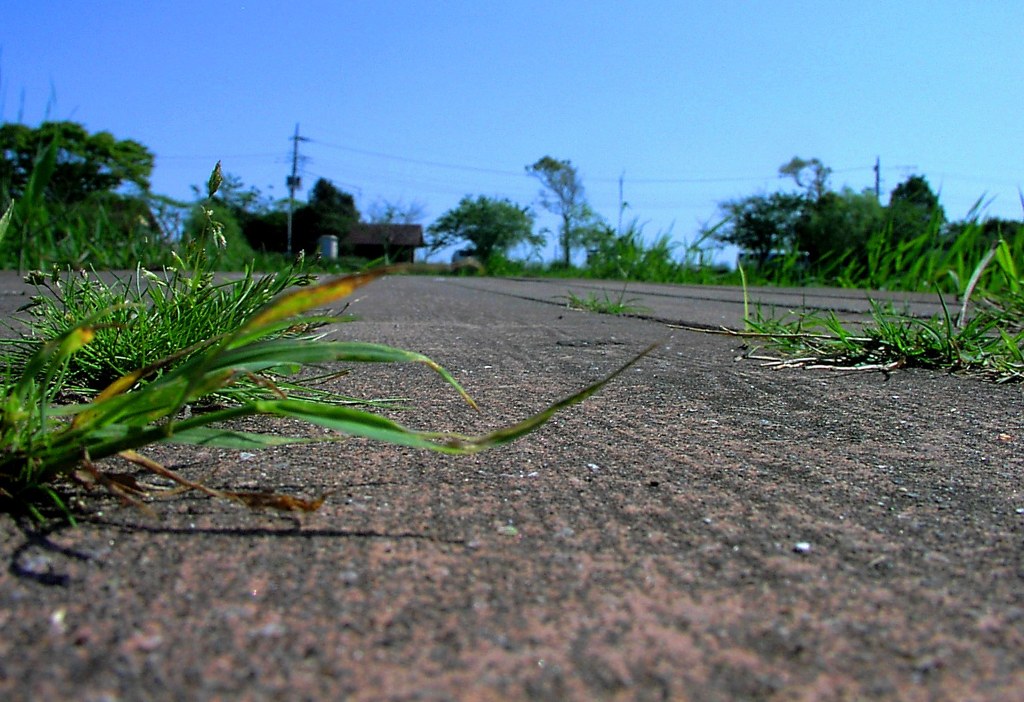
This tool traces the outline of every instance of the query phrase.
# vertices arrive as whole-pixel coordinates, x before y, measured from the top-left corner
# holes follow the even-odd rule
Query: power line
[[[451,170],[507,176],[529,179],[528,174],[524,172],[489,168],[407,157],[328,142],[317,139],[306,139],[308,142],[329,148],[372,157],[412,164]],[[643,185],[704,184],[739,182],[757,182],[787,177],[776,173],[763,176],[688,176],[631,178],[629,183]],[[866,165],[831,169],[831,173],[845,173],[872,170],[873,165]],[[586,177],[587,182],[600,183],[618,183],[621,177]],[[893,166],[886,170],[912,168],[912,166]]]
[[[512,171],[472,166],[406,157],[331,143],[314,139],[307,139],[312,143],[334,149],[401,162],[462,171],[484,173],[525,178],[529,180],[529,176],[526,172]],[[757,181],[764,180],[770,177],[704,177],[678,178],[645,178],[631,179],[631,183],[648,184],[703,183]],[[593,182],[618,182],[619,178],[588,177],[587,180]]]
[[[456,170],[486,173],[510,176],[520,176],[527,177],[525,173],[478,167],[443,163],[434,161],[416,159],[334,144],[318,140],[308,139],[307,141],[329,148],[381,158],[420,165]]]
[[[514,171],[408,157],[377,151],[359,148],[307,137],[300,137],[301,141],[341,151],[393,161],[449,170],[496,175],[528,180],[530,176],[524,171]],[[775,173],[770,175],[758,176],[680,176],[631,178],[630,183],[634,185],[681,185],[756,182],[785,178],[786,176]],[[197,160],[215,158],[273,158],[280,159],[280,153],[250,153],[216,156],[184,155],[162,156],[158,158],[169,160]],[[839,174],[875,170],[875,164],[830,169],[832,173]],[[586,181],[594,183],[619,183],[620,176],[615,177],[587,177]],[[884,170],[904,170],[915,166],[887,166]],[[969,178],[965,176],[955,176],[962,179]]]
[[[234,159],[267,158],[279,158],[281,153],[276,152],[272,153],[258,153],[236,154],[200,155],[157,155],[157,159],[168,160],[211,160]]]
[[[298,188],[301,165],[308,157],[298,157],[298,140],[329,149],[360,155],[387,162],[403,163],[426,168],[466,173],[477,177],[471,180],[454,178],[441,174],[410,170],[399,173],[388,172],[386,165],[361,167],[343,158],[343,164],[333,164],[327,168],[339,169],[345,180],[364,183],[361,189],[374,189],[368,182],[385,182],[391,186],[397,185],[439,195],[453,195],[476,190],[488,190],[496,192],[519,191],[532,181],[526,171],[484,167],[427,159],[414,158],[306,137],[299,137],[296,129],[291,157],[293,182]],[[765,176],[678,176],[629,178],[629,185],[640,190],[630,199],[640,205],[650,198],[648,187],[711,185],[729,183],[766,183],[786,179],[785,175],[776,172]],[[834,174],[875,171],[872,184],[876,193],[881,194],[882,174],[917,169],[910,165],[882,166],[879,159],[873,164],[829,169]],[[285,163],[281,153],[252,152],[216,156],[231,159],[273,159],[273,163]],[[621,174],[615,177],[585,177],[586,182],[598,185],[615,184],[621,191],[625,177]],[[941,173],[942,178],[992,183],[993,179],[961,174]],[[171,156],[159,156],[159,160],[210,160],[213,156],[176,154]],[[646,209],[670,209],[673,205],[647,203]],[[350,189],[357,187],[348,183],[341,184]],[[290,203],[294,198],[294,190],[290,190]],[[479,176],[491,176],[489,181]],[[500,183],[494,177],[504,180]]]
[[[319,172],[311,170],[307,167],[303,167],[301,173],[331,182],[334,185],[342,187],[361,195],[363,187],[347,182],[337,180],[332,177]]]

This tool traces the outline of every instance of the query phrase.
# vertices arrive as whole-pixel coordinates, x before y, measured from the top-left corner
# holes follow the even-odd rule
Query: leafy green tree
[[[796,240],[798,249],[807,254],[809,263],[820,270],[841,262],[866,262],[866,249],[869,238],[886,226],[885,211],[872,190],[868,190],[858,193],[849,188],[845,188],[838,192],[831,191],[824,193],[820,199],[812,202],[805,202],[796,226]]]
[[[116,139],[106,131],[90,135],[81,125],[70,122],[47,122],[36,128],[10,123],[0,126],[0,208],[15,200],[11,230],[0,246],[0,266],[40,267],[47,263],[125,267],[158,261],[165,255],[166,235],[152,211],[155,200],[148,190],[154,156],[136,141]]]
[[[39,156],[52,144],[56,144],[55,161],[45,189],[45,196],[48,201],[67,205],[83,201],[95,193],[115,191],[127,185],[133,185],[140,191],[147,192],[155,157],[144,145],[132,140],[119,140],[106,131],[91,134],[80,124],[65,121],[43,123],[37,128],[9,122],[0,127],[0,185],[7,199],[18,199],[24,194]]]
[[[317,180],[312,189],[307,203],[295,210],[293,217],[293,250],[312,254],[317,250],[319,238],[324,235],[335,235],[343,242],[353,224],[359,222],[360,216],[352,195],[339,189],[328,180],[322,178]],[[273,203],[261,197],[255,189],[234,188],[228,191],[236,193],[227,200],[234,203],[232,210],[238,220],[245,238],[254,249],[272,252],[285,252],[287,245],[287,214],[278,203]]]
[[[817,158],[805,159],[796,156],[779,168],[779,175],[790,177],[803,192],[804,200],[796,226],[796,248],[809,264],[820,272],[843,262],[860,261],[865,257],[867,242],[870,236],[884,227],[883,211],[874,194],[869,191],[858,193],[847,187],[838,192],[830,189],[829,182],[832,170]]]
[[[576,167],[568,160],[558,160],[549,156],[545,156],[526,168],[527,173],[539,180],[544,187],[540,194],[542,208],[562,218],[559,230],[559,243],[562,250],[563,264],[567,269],[571,263],[571,254],[573,249],[585,245],[587,237],[594,233],[597,218],[586,202],[584,188]]]
[[[433,251],[459,242],[469,242],[472,246],[474,255],[486,264],[495,254],[507,254],[512,247],[522,243],[540,246],[544,241],[543,237],[533,231],[534,217],[528,208],[518,206],[507,199],[497,199],[484,196],[473,198],[465,196],[456,207],[444,214],[427,229]]]
[[[785,193],[774,193],[767,195],[756,195],[721,203],[719,207],[726,219],[720,226],[706,233],[712,238],[721,242],[735,245],[752,258],[757,266],[764,266],[773,254],[793,251],[797,241],[797,226],[802,215],[804,200],[803,196]]]
[[[343,245],[352,226],[361,219],[352,195],[339,189],[326,179],[320,178],[315,183],[308,200],[308,204],[295,212],[293,223],[293,251],[304,250],[308,255],[317,251],[319,238],[326,235],[336,236]]]
[[[275,209],[265,213],[251,215],[240,219],[240,223],[244,237],[254,249],[269,252],[285,253],[287,246],[287,212],[282,209]]]
[[[939,202],[939,197],[933,192],[925,176],[914,175],[898,185],[891,193],[887,213],[894,243],[911,240],[931,232],[937,236],[946,220],[944,211]]]

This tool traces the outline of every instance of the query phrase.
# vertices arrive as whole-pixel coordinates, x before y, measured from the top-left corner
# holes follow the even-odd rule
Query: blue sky
[[[648,236],[670,229],[677,240],[692,238],[702,222],[715,222],[718,201],[791,186],[776,174],[792,156],[817,157],[833,169],[832,186],[874,187],[874,158],[880,158],[883,196],[911,173],[925,174],[952,218],[962,218],[981,195],[992,198],[988,215],[1021,218],[1018,188],[1024,185],[1024,52],[1021,48],[1024,4],[1017,0],[957,1],[757,2],[658,0],[623,1],[351,0],[335,2],[39,0],[7,3],[0,35],[0,118],[35,124],[45,118],[72,120],[142,142],[156,154],[153,191],[185,199],[220,158],[227,171],[277,197],[284,197],[295,124],[301,124],[304,185],[324,176],[352,193],[363,211],[380,201],[422,204],[427,225],[469,193],[505,197],[524,205],[536,203],[539,185],[523,168],[546,154],[577,165],[594,209],[614,224],[617,220],[621,176],[627,216],[645,222]]]

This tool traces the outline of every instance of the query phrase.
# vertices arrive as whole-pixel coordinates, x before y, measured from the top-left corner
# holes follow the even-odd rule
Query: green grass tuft
[[[777,367],[824,367],[887,371],[913,367],[979,374],[997,382],[1024,381],[1024,297],[1020,296],[1021,283],[1009,245],[1001,239],[975,266],[965,283],[958,315],[954,318],[941,295],[943,314],[929,319],[922,319],[899,314],[888,305],[872,302],[871,320],[865,323],[844,323],[833,312],[827,315],[790,313],[781,317],[766,317],[759,308],[753,318],[747,312],[745,336],[782,355],[782,359],[762,358]],[[982,298],[978,312],[970,314],[972,295],[981,293]],[[998,262],[994,277],[988,275],[992,260]],[[981,280],[989,281],[986,286],[978,287]],[[747,355],[758,357],[756,348]]]
[[[636,299],[625,299],[625,288],[618,294],[613,296],[606,292],[599,296],[594,292],[590,292],[584,298],[571,291],[566,295],[567,305],[570,309],[589,311],[598,313],[618,315],[627,314],[643,314],[647,309],[635,304]]]

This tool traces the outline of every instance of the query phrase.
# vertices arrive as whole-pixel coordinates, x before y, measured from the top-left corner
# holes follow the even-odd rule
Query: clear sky
[[[300,124],[303,185],[323,176],[354,195],[363,211],[376,201],[421,203],[427,225],[466,195],[486,194],[535,205],[539,186],[523,169],[545,154],[577,165],[592,206],[614,225],[618,217],[620,176],[629,217],[645,222],[648,236],[670,230],[679,241],[693,236],[701,223],[716,221],[718,201],[792,186],[776,173],[792,156],[817,157],[834,170],[833,187],[874,188],[874,159],[880,158],[882,197],[911,173],[927,176],[951,219],[962,218],[981,195],[992,198],[987,214],[1019,219],[1023,211],[1017,189],[1024,185],[1024,3],[1019,0],[750,1],[710,0],[429,0],[245,1],[21,0],[6,3],[0,28],[0,116],[4,121],[66,119],[141,142],[155,152],[154,192],[191,198],[190,185],[204,182],[215,162],[274,197],[285,197],[295,123]]]

